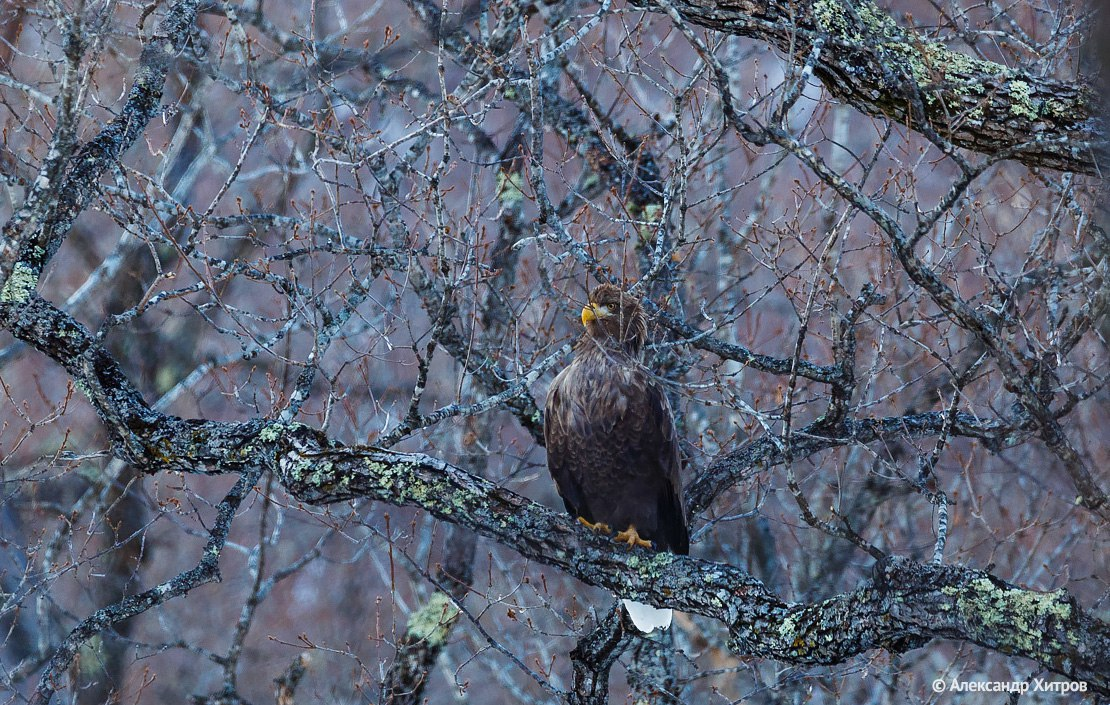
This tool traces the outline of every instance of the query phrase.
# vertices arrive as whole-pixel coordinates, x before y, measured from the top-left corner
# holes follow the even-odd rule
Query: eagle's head
[[[590,292],[587,305],[582,310],[581,319],[588,335],[606,347],[618,346],[634,354],[641,350],[646,340],[646,322],[642,307],[637,299],[625,293],[618,287],[608,284],[602,284]]]

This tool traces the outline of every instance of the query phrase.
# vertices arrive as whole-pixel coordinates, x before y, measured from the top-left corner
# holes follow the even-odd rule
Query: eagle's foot
[[[586,527],[595,532],[608,534],[612,532],[611,528],[608,524],[601,522],[591,523],[582,516],[577,517],[578,521]]]
[[[616,541],[626,543],[630,548],[637,545],[643,547],[648,548],[652,547],[651,541],[642,538],[638,533],[634,525],[630,525],[628,529],[617,533],[614,539]]]

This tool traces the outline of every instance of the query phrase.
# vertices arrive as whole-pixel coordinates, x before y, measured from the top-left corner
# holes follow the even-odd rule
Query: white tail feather
[[[672,610],[668,608],[658,608],[645,604],[625,599],[623,603],[634,625],[642,632],[646,634],[650,633],[656,629],[665,629],[670,626],[672,619]]]

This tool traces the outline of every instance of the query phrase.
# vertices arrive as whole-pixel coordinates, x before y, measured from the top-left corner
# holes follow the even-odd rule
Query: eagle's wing
[[[626,457],[629,469],[635,476],[630,483],[628,499],[641,505],[637,511],[647,513],[641,528],[653,526],[655,535],[648,535],[660,548],[687,555],[689,548],[688,530],[682,491],[680,448],[671,408],[663,389],[651,379],[647,372],[641,370],[628,388],[630,414],[614,433],[623,447],[622,454]]]
[[[545,407],[544,432],[549,471],[568,512],[575,517],[582,517],[593,523],[599,520],[587,515],[587,500],[581,477],[573,470],[588,462],[585,453],[586,440],[578,437],[574,430],[575,402],[565,386],[572,369],[570,365],[556,376],[549,390]]]

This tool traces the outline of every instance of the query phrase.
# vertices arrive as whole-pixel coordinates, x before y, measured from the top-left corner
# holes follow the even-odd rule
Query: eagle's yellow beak
[[[596,305],[592,303],[589,303],[582,309],[581,318],[582,325],[585,326],[589,323],[598,319],[598,315]]]

